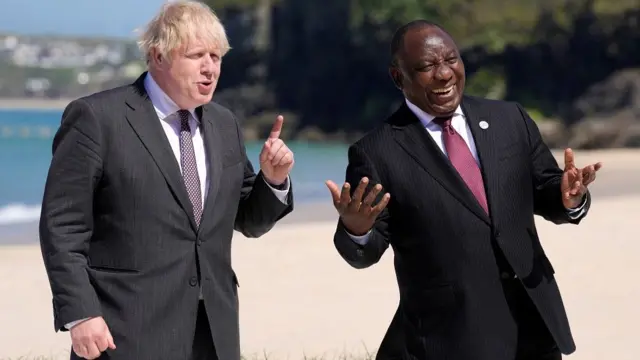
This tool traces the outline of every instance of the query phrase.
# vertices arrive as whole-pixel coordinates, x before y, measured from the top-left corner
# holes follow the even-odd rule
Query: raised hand
[[[358,236],[366,234],[373,226],[377,217],[385,208],[388,204],[390,199],[390,194],[386,193],[378,203],[374,204],[377,196],[382,190],[381,184],[376,184],[362,200],[369,181],[367,177],[363,177],[351,198],[350,192],[351,186],[347,181],[343,186],[341,191],[333,181],[328,180],[326,184],[332,196],[334,205],[340,216],[343,225],[350,234]]]
[[[259,157],[262,174],[269,184],[276,186],[281,185],[285,182],[294,164],[294,157],[292,152],[280,138],[284,118],[280,115],[276,119],[269,136],[263,147]]]
[[[573,150],[566,148],[564,154],[564,159],[565,165],[561,183],[561,188],[563,205],[568,209],[577,208],[581,203],[583,198],[587,191],[587,186],[594,181],[596,177],[596,173],[602,166],[601,162],[587,166],[579,170],[575,165]]]
[[[73,351],[80,357],[86,359],[95,359],[100,357],[107,348],[112,349],[116,348],[113,338],[106,323],[102,317],[95,317],[84,321],[72,327],[70,330]]]

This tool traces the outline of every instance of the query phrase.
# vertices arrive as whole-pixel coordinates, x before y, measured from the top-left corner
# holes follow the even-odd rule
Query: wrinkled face
[[[152,57],[150,67],[154,68],[154,79],[170,98],[182,109],[194,108],[210,102],[218,81],[221,69],[221,52],[216,46],[208,45],[199,39],[195,38],[170,53],[170,59],[157,54]]]
[[[434,116],[447,116],[453,114],[461,102],[465,84],[465,72],[464,65],[456,45],[449,35],[437,27],[423,27],[407,31],[404,38],[403,50],[398,56],[398,63],[390,68],[390,73],[397,87],[402,90],[406,98],[425,112]]]

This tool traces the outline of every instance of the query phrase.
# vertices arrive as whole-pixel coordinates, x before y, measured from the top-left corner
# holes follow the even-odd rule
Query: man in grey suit
[[[231,242],[234,229],[249,237],[258,237],[269,231],[277,221],[293,210],[293,201],[289,174],[294,162],[292,153],[279,137],[283,120],[279,116],[260,155],[260,171],[256,174],[246,154],[241,131],[235,116],[227,109],[211,101],[220,73],[222,59],[229,47],[223,26],[212,10],[198,2],[173,2],[165,5],[143,33],[140,44],[149,68],[135,83],[84,97],[70,103],[64,112],[61,126],[53,141],[53,157],[46,183],[40,225],[41,249],[53,296],[55,331],[70,331],[73,349],[71,358],[144,360],[213,359],[240,360],[237,279],[231,264]]]

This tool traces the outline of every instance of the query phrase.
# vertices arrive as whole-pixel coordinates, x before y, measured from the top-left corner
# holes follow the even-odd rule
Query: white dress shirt
[[[406,99],[406,103],[409,108],[418,118],[428,133],[443,153],[448,156],[442,137],[442,128],[437,124],[433,122],[435,116],[428,114]],[[478,157],[477,151],[474,140],[469,127],[467,123],[463,111],[459,105],[452,116],[451,125],[461,136],[469,148],[479,167],[481,166]],[[349,234],[353,241],[361,245],[365,245],[367,243],[371,230],[368,233],[360,236]],[[569,216],[573,218],[577,218],[583,214],[585,202],[583,204],[578,208],[569,210]]]
[[[181,125],[179,116],[177,113],[180,109],[158,85],[149,73],[148,73],[144,80],[144,86],[151,101],[179,165],[181,164],[180,149],[180,131]],[[199,125],[201,120],[198,119],[194,109],[188,109],[191,115],[189,123],[191,130],[197,168],[201,186],[202,204],[205,204],[205,200],[208,194],[209,183],[210,179],[209,174],[209,166],[202,133]],[[290,188],[289,177],[284,185],[284,190],[277,190],[267,183],[278,199],[285,204],[287,203],[287,196]],[[81,319],[65,325],[66,329],[71,329],[72,327],[87,319]],[[202,289],[200,289],[200,297],[202,300]],[[183,171],[181,165],[179,170]]]
[[[180,148],[180,120],[177,113],[180,109],[157,84],[149,72],[144,81],[145,88],[147,92],[169,141],[171,147],[179,165],[181,165]],[[205,204],[205,200],[208,194],[209,174],[209,166],[201,130],[199,125],[200,121],[197,117],[194,109],[188,109],[191,115],[189,123],[190,125],[198,172],[201,186],[202,204]],[[267,183],[277,197],[281,202],[286,203],[287,196],[289,189],[289,179],[287,178],[285,185],[285,190],[277,190]]]

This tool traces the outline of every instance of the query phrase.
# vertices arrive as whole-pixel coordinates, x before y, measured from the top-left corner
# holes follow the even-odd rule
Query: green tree
[[[596,15],[620,13],[638,7],[638,0],[540,0],[536,1],[528,0],[433,0],[429,1],[419,0],[352,0],[352,25],[357,27],[366,22],[382,25],[392,23],[399,24],[420,18],[436,22],[448,30],[458,42],[460,47],[482,46],[493,52],[500,52],[507,44],[522,45],[536,40],[533,33],[542,13],[547,14],[564,29],[572,25],[576,15],[586,10],[592,11]]]

